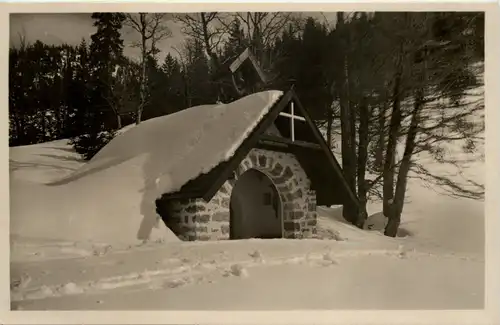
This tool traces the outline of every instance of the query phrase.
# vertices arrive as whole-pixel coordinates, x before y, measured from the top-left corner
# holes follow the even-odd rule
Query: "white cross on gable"
[[[305,122],[306,120],[304,117],[295,115],[294,112],[294,104],[295,103],[291,102],[290,113],[280,112],[279,115],[282,116],[290,118],[290,122],[291,138],[292,141],[295,141],[295,129],[294,124],[295,120],[297,120]]]

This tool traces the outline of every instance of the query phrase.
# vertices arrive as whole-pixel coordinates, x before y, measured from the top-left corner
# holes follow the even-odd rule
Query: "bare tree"
[[[284,29],[292,23],[297,21],[296,17],[293,13],[277,12],[247,12],[243,13],[236,13],[233,15],[242,21],[247,37],[255,48],[254,51],[258,52],[273,45],[281,35]]]
[[[227,57],[222,61],[224,45],[232,28],[232,23],[236,20],[240,22],[243,29],[242,42],[249,45],[249,49],[255,56],[256,60],[266,76],[268,83],[272,83],[278,76],[275,66],[276,61],[282,54],[273,47],[285,28],[289,26],[296,26],[295,22],[299,21],[296,14],[291,13],[247,12],[226,13],[216,12],[203,12],[199,13],[177,14],[174,19],[182,24],[184,33],[203,45],[205,53],[209,59],[210,67],[210,82],[216,87],[219,97],[224,98],[224,90],[228,85],[229,64],[234,61],[236,57]]]
[[[275,68],[276,63],[284,54],[280,48],[274,48],[272,52],[270,50],[282,34],[287,27],[293,32],[298,32],[300,24],[302,21],[298,15],[294,13],[278,12],[238,12],[227,14],[218,18],[219,22],[228,30],[230,29],[230,22],[235,19],[239,20],[242,24],[245,39],[248,41],[250,49],[258,61],[260,66],[266,74],[269,84],[278,78],[278,74]]]
[[[147,57],[156,55],[158,51],[157,45],[162,40],[171,36],[171,31],[166,25],[166,18],[167,14],[163,13],[143,13],[133,14],[127,13],[124,25],[128,26],[138,33],[140,36],[140,40],[131,44],[135,47],[138,47],[141,52],[141,64],[140,87],[140,101],[136,111],[136,124],[141,123],[142,113],[147,102],[148,91],[147,88]]]
[[[338,67],[341,72],[339,80],[336,84],[338,89],[340,108],[341,134],[342,133],[341,143],[342,151],[342,163],[344,175],[352,191],[356,193],[356,150],[355,118],[350,93],[350,79],[352,78],[349,73],[349,61],[347,49],[349,45],[348,41],[350,37],[348,28],[345,29],[344,12],[337,12],[337,27],[341,42],[342,59]],[[355,223],[357,219],[357,215],[358,211],[354,211],[354,207],[347,206],[343,211],[344,218],[350,222]]]
[[[479,122],[476,112],[484,109],[481,94],[477,103],[471,102],[467,90],[473,89],[480,84],[469,74],[465,73],[468,68],[461,68],[459,63],[468,59],[463,55],[459,57],[446,56],[451,46],[450,42],[433,41],[430,37],[429,14],[411,16],[403,15],[404,22],[412,25],[420,34],[416,33],[412,41],[406,43],[406,50],[401,46],[394,82],[392,115],[389,130],[389,139],[385,158],[384,175],[384,215],[389,218],[384,234],[393,237],[397,234],[403,209],[409,176],[422,178],[437,185],[451,195],[480,199],[484,193],[484,186],[472,180],[467,180],[462,185],[453,175],[447,176],[433,172],[414,161],[417,154],[426,153],[442,164],[451,164],[460,170],[463,164],[453,155],[445,154],[445,147],[461,141],[464,145],[464,149],[473,152],[475,143],[481,140],[481,134],[484,130],[484,124]],[[404,139],[402,158],[397,172],[393,165],[395,160],[397,143],[400,137]],[[409,109],[402,109],[402,92],[406,89],[411,105]],[[444,57],[452,64],[442,64]],[[469,97],[466,103],[460,103],[465,96]]]
[[[179,14],[175,16],[175,20],[183,25],[182,31],[189,36],[200,41],[204,46],[206,52],[212,64],[212,69],[216,71],[220,68],[220,65],[218,52],[227,30],[219,21],[220,15],[218,12],[198,12],[200,13],[186,14]]]
[[[210,73],[210,82],[214,84],[218,93],[218,97],[221,97],[224,92],[222,78],[228,71],[222,67],[227,61],[221,63],[221,52],[224,39],[228,32],[225,26],[220,23],[220,13],[216,12],[198,12],[200,13],[184,14],[175,15],[175,21],[183,25],[182,30],[186,35],[202,44],[208,58]]]
[[[17,33],[18,34],[19,42],[19,49],[23,51],[24,50],[29,46],[29,43],[27,43],[26,38],[26,32],[24,26],[22,27],[22,31]]]

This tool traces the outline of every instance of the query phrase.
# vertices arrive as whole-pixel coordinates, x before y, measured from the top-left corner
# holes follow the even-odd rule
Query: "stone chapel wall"
[[[159,202],[168,226],[183,240],[222,240],[229,239],[230,224],[230,215],[229,206],[232,190],[239,177],[248,170],[256,169],[268,176],[276,186],[282,202],[284,233],[284,238],[307,238],[315,235],[317,222],[316,205],[316,193],[310,189],[310,181],[294,155],[266,150],[258,149],[252,149],[235,171],[235,178],[226,181],[221,188],[209,202],[199,199],[172,200],[167,202]]]

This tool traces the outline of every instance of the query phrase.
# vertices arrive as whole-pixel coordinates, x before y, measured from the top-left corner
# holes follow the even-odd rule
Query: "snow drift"
[[[283,93],[279,91],[267,91],[250,95],[229,104],[196,106],[174,114],[149,120],[120,134],[108,144],[87,163],[70,173],[60,173],[58,179],[45,176],[25,177],[19,178],[11,169],[11,236],[56,240],[83,241],[117,244],[130,244],[145,240],[156,241],[179,240],[161,221],[155,211],[155,201],[161,194],[176,191],[190,180],[209,171],[221,162],[230,158],[242,142]],[[11,163],[16,160],[18,168],[33,164],[38,160],[48,160],[51,176],[56,177],[58,169],[53,160],[64,159],[59,155],[52,157],[30,155],[25,152],[36,152],[38,145],[10,149]]]

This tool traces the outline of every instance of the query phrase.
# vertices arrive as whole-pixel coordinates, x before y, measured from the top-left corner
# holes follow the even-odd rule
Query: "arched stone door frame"
[[[269,177],[278,192],[281,202],[283,233],[283,238],[302,238],[313,237],[316,233],[317,220],[316,209],[316,192],[310,189],[310,182],[306,174],[293,154],[259,149],[252,149],[229,178],[208,203],[201,198],[164,201],[158,202],[160,210],[164,210],[167,224],[180,239],[187,240],[223,240],[230,239],[230,202],[232,191],[238,179],[248,170],[255,169]]]
[[[285,236],[284,224],[283,211],[283,200],[277,187],[273,176],[271,175],[262,168],[247,168],[249,169],[239,171],[237,175],[235,173],[234,181],[231,182],[231,189],[229,192],[230,206],[230,239],[232,239],[231,233],[233,229],[233,225],[231,225],[231,222],[233,222],[233,213],[231,210],[231,206],[234,192],[237,188],[238,184],[238,180],[244,175],[250,172],[254,171],[263,176],[261,177],[267,177],[273,188],[273,191],[278,194],[278,198],[279,202],[278,202],[276,214],[279,219],[280,227],[280,231],[281,237]]]
[[[224,184],[225,189],[222,191],[227,193],[230,198],[233,189],[239,178],[246,172],[253,169],[258,171],[269,177],[279,195],[281,203],[281,218],[283,225],[283,238],[301,238],[310,235],[316,231],[311,229],[310,234],[304,234],[304,230],[310,227],[316,228],[315,199],[315,192],[309,189],[309,182],[306,175],[292,154],[279,154],[275,152],[270,152],[266,150],[253,149],[233,173],[233,177]]]

